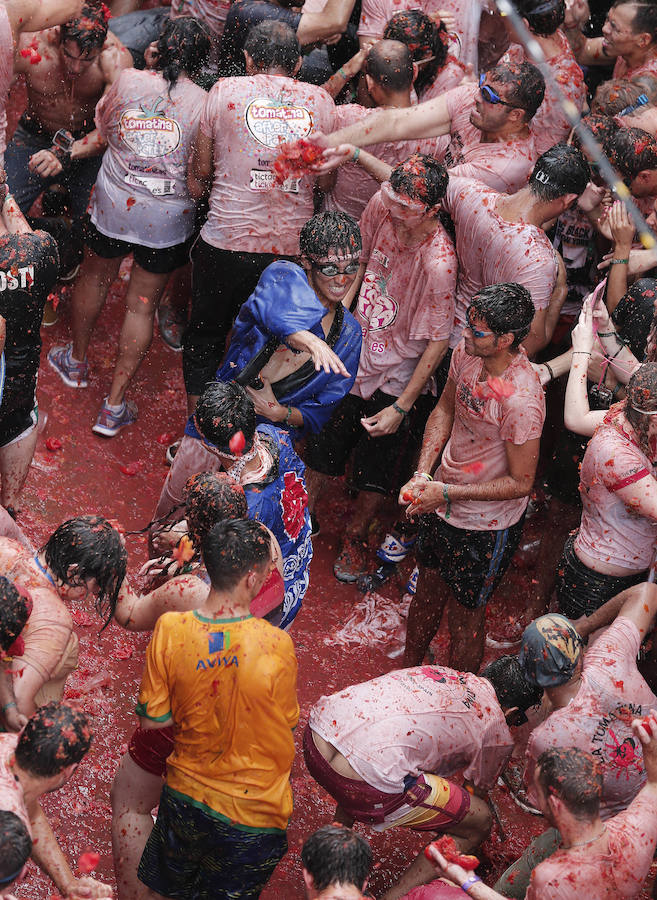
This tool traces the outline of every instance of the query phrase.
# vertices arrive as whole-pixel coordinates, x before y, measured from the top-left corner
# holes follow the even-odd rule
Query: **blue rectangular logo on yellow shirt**
[[[213,632],[208,635],[209,650],[207,651],[211,654],[226,650],[230,647],[230,632]]]

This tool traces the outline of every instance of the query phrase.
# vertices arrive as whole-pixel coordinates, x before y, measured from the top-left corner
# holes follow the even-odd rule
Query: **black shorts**
[[[88,217],[84,229],[84,242],[95,254],[104,259],[112,259],[126,256],[132,253],[135,262],[144,270],[153,274],[167,274],[183,266],[189,262],[190,249],[193,241],[193,236],[184,242],[167,248],[152,248],[103,235]]]
[[[557,568],[556,590],[560,613],[574,620],[584,615],[589,616],[608,600],[630,587],[647,580],[648,570],[628,576],[615,576],[596,572],[585,565],[577,556],[574,550],[575,532],[567,538],[562,557]]]
[[[486,604],[508,567],[520,541],[524,522],[524,514],[518,522],[505,529],[495,530],[471,530],[456,528],[435,514],[421,516],[418,537],[415,548],[417,562],[424,567],[437,570],[454,593],[456,600],[467,609],[474,610]]]
[[[397,398],[377,390],[367,401],[349,393],[339,405],[332,417],[319,434],[308,435],[303,456],[306,465],[320,473],[332,476],[344,475],[347,462],[353,450],[353,464],[350,482],[356,489],[395,496],[412,474],[428,416],[436,404],[436,398],[430,395],[422,395],[407,416],[403,418],[395,434],[371,438],[359,419],[371,416],[392,404]]]
[[[37,427],[38,419],[38,409],[35,398],[31,400],[18,408],[3,414],[0,406],[0,449],[8,446],[20,438],[25,437]]]
[[[147,842],[138,867],[138,878],[155,892],[176,900],[256,900],[287,849],[286,833],[277,829],[254,831],[232,826],[165,786],[161,794],[157,820]]]

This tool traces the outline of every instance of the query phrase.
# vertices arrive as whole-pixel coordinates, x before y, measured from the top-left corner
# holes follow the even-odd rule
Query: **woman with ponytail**
[[[69,387],[87,387],[88,379],[87,347],[110,286],[116,278],[123,258],[132,253],[133,263],[126,298],[126,309],[111,386],[92,431],[110,438],[137,419],[136,407],[123,396],[151,344],[155,311],[171,272],[187,263],[195,216],[195,206],[187,191],[187,167],[207,94],[193,81],[208,57],[211,45],[202,25],[188,16],[166,21],[152,56],[154,68],[144,71],[126,69],[96,107],[96,125],[107,145],[90,205],[90,219],[85,237],[85,258],[72,296],[72,344],[52,348],[47,359]]]

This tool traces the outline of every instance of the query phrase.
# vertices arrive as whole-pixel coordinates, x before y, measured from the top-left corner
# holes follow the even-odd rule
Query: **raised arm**
[[[328,146],[334,147],[347,142],[359,147],[387,141],[398,141],[439,136],[450,133],[451,119],[445,98],[441,96],[412,107],[398,109],[394,108],[375,112],[370,116],[359,122],[336,131],[324,137]]]
[[[22,32],[29,32],[40,31],[65,22],[80,15],[82,8],[82,0],[5,0],[4,4],[7,10],[15,40]]]
[[[322,42],[333,35],[342,34],[345,30],[349,21],[354,5],[354,0],[328,0],[322,11],[312,12],[303,11],[296,31],[298,40],[302,47],[318,42]]]

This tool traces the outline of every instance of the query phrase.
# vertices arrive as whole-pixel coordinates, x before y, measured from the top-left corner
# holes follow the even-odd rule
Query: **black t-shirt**
[[[6,366],[5,390],[0,408],[0,416],[23,406],[33,398],[40,359],[41,343],[40,330],[45,302],[58,277],[59,261],[57,245],[52,236],[43,231],[21,234],[7,234],[0,237],[0,313],[6,320],[5,362]]]
[[[219,50],[219,74],[224,77],[246,75],[243,47],[250,28],[266,20],[276,20],[285,22],[296,32],[302,15],[263,0],[238,0],[231,5],[226,21]]]

